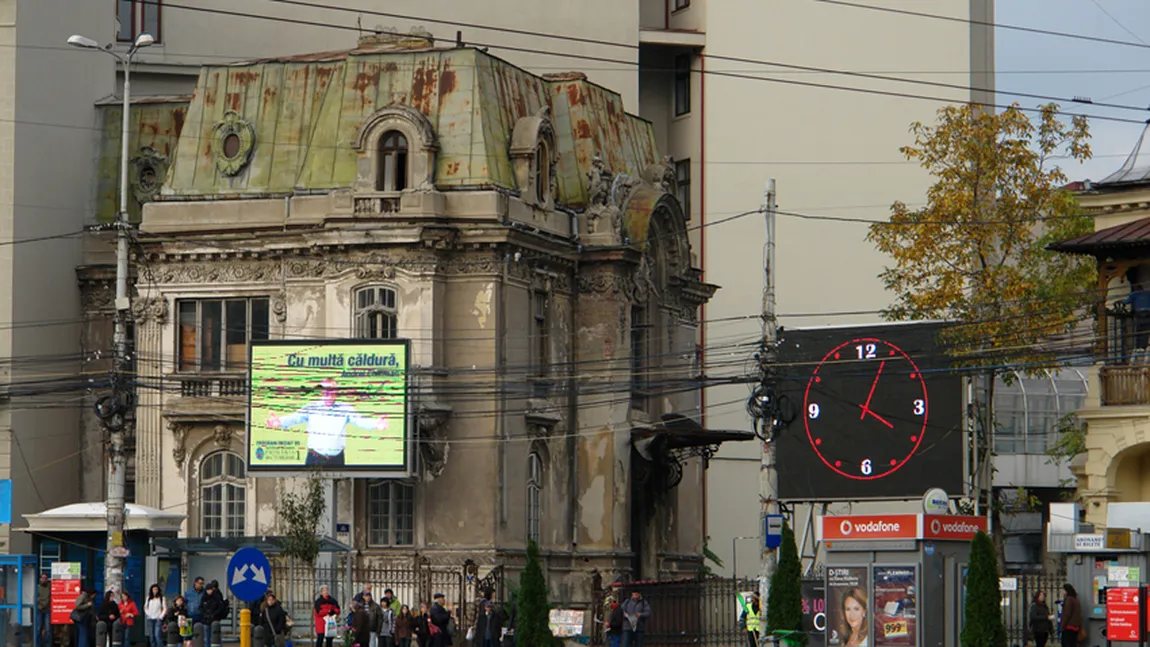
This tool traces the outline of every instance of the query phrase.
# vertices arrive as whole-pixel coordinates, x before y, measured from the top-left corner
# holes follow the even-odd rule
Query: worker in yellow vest
[[[746,632],[749,647],[757,647],[760,637],[761,615],[761,603],[759,594],[756,592],[751,595],[749,602],[745,604],[739,620],[740,627]]]

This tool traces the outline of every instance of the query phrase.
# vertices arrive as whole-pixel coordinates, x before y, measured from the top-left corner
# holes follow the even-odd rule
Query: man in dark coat
[[[494,608],[493,603],[489,600],[483,600],[481,611],[476,621],[473,647],[499,647],[501,642],[503,624],[505,619],[502,611]]]
[[[213,635],[212,630],[212,624],[223,620],[225,615],[226,603],[222,593],[219,588],[218,581],[212,580],[205,588],[200,607],[203,625],[203,635],[205,647],[211,647],[216,643],[212,642]]]
[[[429,628],[432,634],[431,638],[430,647],[448,647],[453,645],[452,637],[448,630],[449,625],[451,622],[451,614],[445,607],[445,596],[441,593],[436,593],[433,598],[433,602],[429,612],[430,623],[435,628]]]

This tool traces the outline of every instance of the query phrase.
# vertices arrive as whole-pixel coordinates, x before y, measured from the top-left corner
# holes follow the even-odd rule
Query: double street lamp
[[[155,37],[142,32],[125,52],[117,51],[112,43],[101,47],[97,41],[81,35],[73,35],[67,39],[67,44],[80,48],[89,49],[109,54],[121,62],[123,70],[123,81],[119,208],[114,224],[117,235],[113,386],[113,394],[102,398],[96,403],[97,415],[102,419],[109,436],[109,464],[107,472],[107,492],[106,513],[108,537],[105,558],[104,589],[122,591],[123,577],[122,559],[127,553],[123,540],[127,458],[125,451],[124,432],[125,419],[133,404],[124,388],[125,370],[128,364],[126,337],[127,314],[130,307],[128,292],[128,274],[129,224],[128,207],[130,105],[130,65],[136,54],[142,49],[155,44]]]

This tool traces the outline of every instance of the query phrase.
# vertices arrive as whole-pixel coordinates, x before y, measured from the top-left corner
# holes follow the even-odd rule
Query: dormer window
[[[542,206],[548,204],[550,188],[550,179],[549,175],[550,167],[550,161],[546,143],[541,143],[536,147],[534,164],[535,166],[535,196],[537,204]]]
[[[400,192],[408,187],[408,140],[402,133],[396,130],[392,130],[384,133],[380,139],[379,150],[378,176],[376,190],[386,192]]]

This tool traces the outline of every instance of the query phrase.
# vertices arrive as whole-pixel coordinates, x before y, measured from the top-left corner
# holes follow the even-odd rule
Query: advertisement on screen
[[[826,645],[833,647],[869,647],[870,624],[868,620],[869,605],[867,592],[869,587],[869,568],[863,567],[831,567],[826,569]]]
[[[371,341],[363,340],[331,341],[294,340],[251,342],[248,423],[248,462],[250,471],[285,472],[313,469],[336,472],[406,473],[409,467],[408,434],[408,366],[411,345],[407,340]]]
[[[876,647],[909,647],[916,644],[916,568],[912,566],[897,566],[881,567],[875,566],[873,575],[874,641]]]

